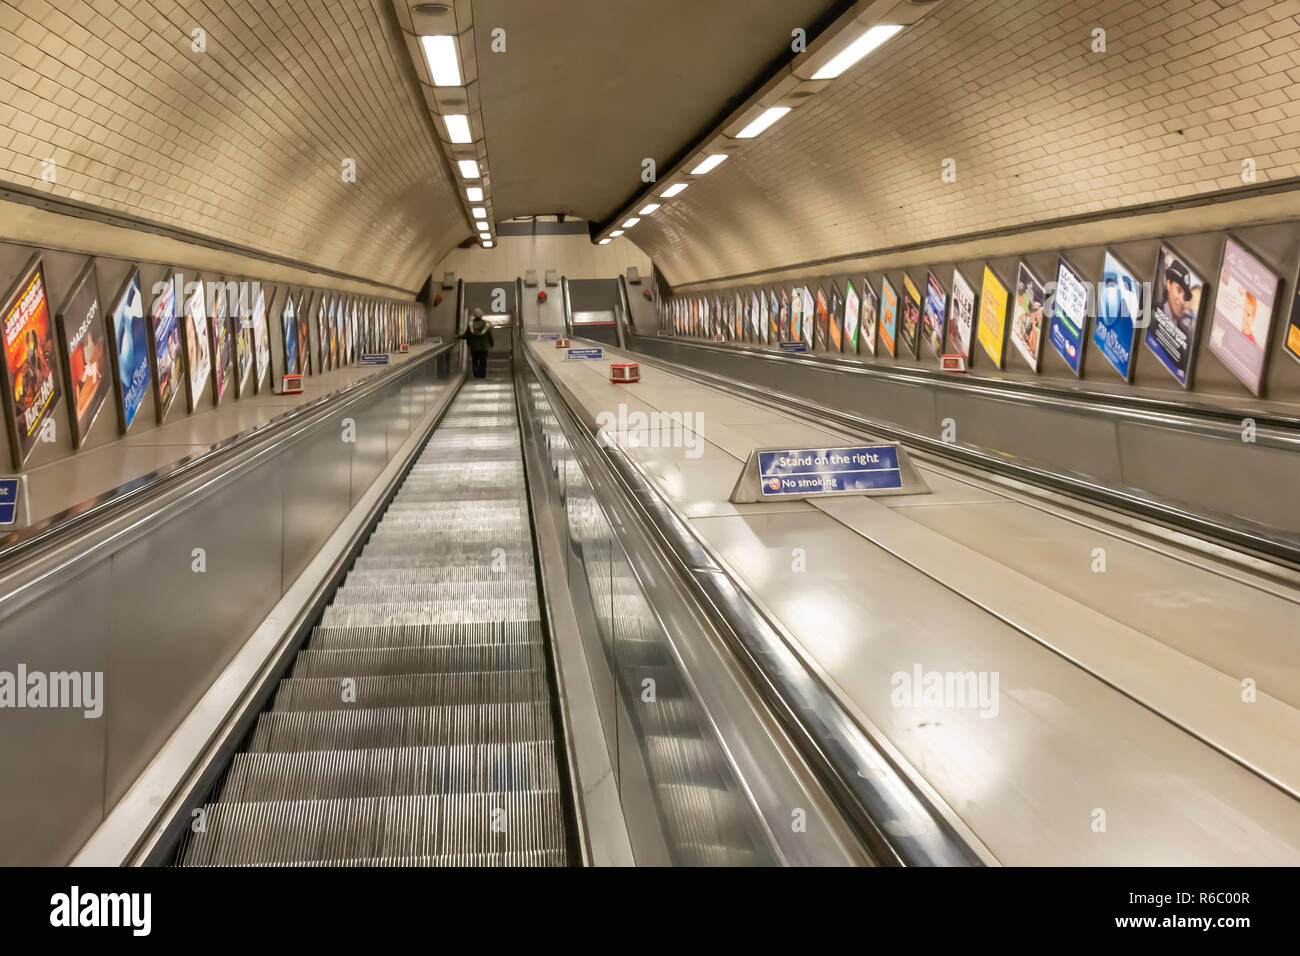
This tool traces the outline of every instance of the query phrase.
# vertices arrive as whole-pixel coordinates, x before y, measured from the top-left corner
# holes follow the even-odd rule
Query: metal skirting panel
[[[73,577],[61,584],[40,577],[22,593],[0,581],[0,670],[102,672],[104,714],[94,720],[71,708],[0,711],[0,865],[67,863],[303,569],[383,464],[389,444],[386,431],[410,424],[406,413],[396,414],[411,389],[427,394],[453,386],[461,365],[438,357],[422,361],[378,387],[363,413],[352,403],[242,465],[239,460],[212,467],[228,471],[197,484],[157,512],[149,502],[140,505],[141,516],[102,550],[91,548],[71,559]],[[343,441],[343,418],[356,419],[357,443]]]
[[[941,384],[892,383],[879,376],[655,338],[637,337],[633,349],[656,358],[753,383],[873,421],[937,439],[950,419],[957,444],[1051,472],[1083,475],[1104,485],[1175,503],[1200,516],[1237,518],[1292,535],[1300,534],[1300,511],[1290,490],[1300,485],[1300,456],[1265,442],[1252,443],[1178,424],[1093,410],[1080,400],[1077,412],[1050,405],[1035,405],[1009,394],[1005,399],[970,394]]]

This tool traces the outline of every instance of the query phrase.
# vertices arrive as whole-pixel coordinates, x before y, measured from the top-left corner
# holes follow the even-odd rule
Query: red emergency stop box
[[[556,339],[556,349],[566,349],[570,347],[570,340],[566,337],[560,337]]]
[[[640,381],[639,368],[639,363],[610,363],[610,382],[615,383],[632,383]]]

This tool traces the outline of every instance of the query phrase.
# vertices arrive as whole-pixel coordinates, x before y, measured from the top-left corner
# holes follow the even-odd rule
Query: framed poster
[[[947,308],[947,293],[933,272],[929,270],[927,274],[925,299],[923,307],[922,322],[923,338],[936,358],[943,353]]]
[[[955,268],[952,283],[952,291],[950,299],[946,350],[952,354],[961,354],[968,362],[971,358],[971,349],[974,329],[975,293],[960,271]]]
[[[814,333],[814,302],[812,294],[808,286],[801,287],[803,320],[803,340],[812,349]]]
[[[348,345],[349,353],[349,361],[357,361],[359,357],[357,346],[358,344],[359,322],[359,303],[354,299],[351,304],[350,315],[350,321]]]
[[[791,302],[787,290],[782,287],[780,301],[779,331],[780,341],[784,342],[793,341],[791,329]]]
[[[133,269],[115,300],[109,315],[111,331],[114,339],[110,354],[117,383],[116,393],[123,434],[128,432],[137,415],[150,386],[150,338],[145,317],[139,270]],[[168,291],[174,290],[172,283],[167,281]],[[182,374],[177,368],[173,374]]]
[[[1017,274],[1017,288],[1010,337],[1017,351],[1036,374],[1040,370],[1042,344],[1044,335],[1046,293],[1044,284],[1039,280],[1024,260],[1019,263]]]
[[[1151,319],[1144,336],[1147,349],[1184,389],[1191,386],[1200,313],[1207,291],[1203,279],[1194,272],[1187,261],[1170,247],[1162,244],[1158,253],[1152,285]]]
[[[750,294],[750,304],[749,308],[751,341],[762,342],[763,323],[761,313],[762,309],[760,290],[752,290]]]
[[[178,272],[173,279],[154,285],[155,296],[150,316],[150,328],[153,347],[153,371],[156,419],[159,425],[163,423],[182,384],[184,373],[182,354],[182,336],[177,302],[183,280]]]
[[[745,305],[740,291],[734,292],[734,310],[732,314],[732,332],[733,338],[737,341],[742,341],[745,336]]]
[[[830,313],[828,300],[824,289],[820,285],[816,293],[815,308],[815,336],[816,348],[823,350],[831,350],[833,345],[838,346],[839,342],[838,337],[831,332],[829,319]]]
[[[187,285],[190,290],[183,305],[182,316],[182,327],[186,351],[186,364],[188,371],[188,411],[192,414],[199,402],[211,372],[212,352],[208,329],[203,282],[197,280]]]
[[[31,259],[4,301],[2,316],[4,333],[6,382],[5,401],[10,422],[10,442],[16,469],[21,469],[38,441],[42,425],[51,414],[61,395],[54,330],[42,261],[39,254]]]
[[[1087,283],[1082,274],[1061,256],[1058,260],[1057,284],[1053,297],[1053,305],[1049,329],[1049,339],[1053,346],[1076,376],[1082,376],[1084,345],[1089,300]]]
[[[1143,310],[1141,285],[1135,276],[1107,249],[1104,259],[1102,284],[1099,288],[1093,339],[1101,353],[1126,382],[1132,382],[1136,345],[1136,323]]]
[[[309,318],[310,292],[304,291],[301,295],[296,309],[298,345],[297,354],[299,358],[300,370],[304,375],[315,373],[311,368],[310,356],[311,352],[310,343]]]
[[[1003,368],[1006,331],[1006,318],[1009,299],[1009,291],[986,264],[982,278],[977,336],[981,346],[998,369]]]
[[[1279,276],[1232,237],[1227,237],[1210,329],[1210,350],[1256,397],[1261,395],[1272,318],[1279,289]]]
[[[1294,297],[1284,340],[1284,350],[1293,360],[1300,361],[1300,287],[1298,287],[1296,296]]]
[[[922,296],[906,272],[904,277],[904,292],[901,304],[902,313],[900,338],[903,347],[902,351],[909,357],[917,357],[919,352],[920,322]]]
[[[775,344],[780,341],[780,303],[774,289],[769,289],[766,294],[766,303],[764,307],[764,311],[767,322],[767,344]]]
[[[851,280],[846,280],[843,314],[844,340],[844,351],[855,354],[858,350],[858,329],[861,305],[861,301]]]
[[[877,326],[879,314],[879,301],[868,281],[864,277],[861,304],[860,326],[861,334],[861,346],[860,350],[874,356],[877,348]]]
[[[266,295],[259,282],[253,304],[251,317],[254,353],[255,381],[256,390],[260,391],[267,386],[267,377],[270,366],[269,328],[267,318]]]
[[[803,337],[802,319],[803,313],[803,297],[801,288],[796,286],[792,289],[791,300],[791,327],[792,341],[800,341]]]
[[[234,377],[237,397],[242,398],[252,394],[252,370],[254,362],[253,325],[246,292],[242,292],[240,296],[238,314],[233,317],[234,332],[235,370]]]
[[[225,284],[218,283],[218,290],[212,302],[211,330],[214,396],[214,405],[219,406],[233,384],[234,370],[233,342],[230,331],[230,312]]]
[[[896,353],[899,310],[899,301],[896,291],[886,276],[881,277],[880,333],[880,341],[890,356],[894,357]]]
[[[287,289],[281,319],[281,328],[285,359],[285,375],[299,374],[297,352],[298,342],[294,295],[292,289]]]
[[[107,337],[98,291],[97,272],[93,257],[83,269],[56,315],[59,337],[63,344],[65,381],[69,398],[68,406],[73,449],[80,449],[111,391],[112,377]]]

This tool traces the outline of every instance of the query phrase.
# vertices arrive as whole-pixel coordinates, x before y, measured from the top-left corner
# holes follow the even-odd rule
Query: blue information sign
[[[784,352],[797,353],[805,353],[809,351],[808,344],[802,341],[796,342],[783,342],[779,343],[779,349]]]
[[[537,340],[542,341],[552,341],[557,340],[560,336],[556,333],[542,333],[537,335]]]
[[[389,356],[385,353],[364,353],[361,358],[361,364],[371,366],[385,366],[389,364]]]
[[[901,488],[903,483],[897,449],[893,446],[866,446],[858,447],[823,449],[798,449],[760,452],[759,457],[759,477],[763,497],[878,490]]]
[[[20,482],[19,477],[0,479],[0,526],[9,526],[15,524],[18,513]]]
[[[567,359],[576,359],[580,360],[593,359],[599,359],[603,358],[603,348],[588,348],[584,349],[572,348],[567,351]]]

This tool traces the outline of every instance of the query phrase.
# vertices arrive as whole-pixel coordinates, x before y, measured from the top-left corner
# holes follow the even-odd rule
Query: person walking
[[[473,312],[469,327],[457,337],[466,340],[470,352],[473,376],[480,379],[486,377],[488,352],[494,344],[491,324],[485,320],[481,309],[475,308]]]

